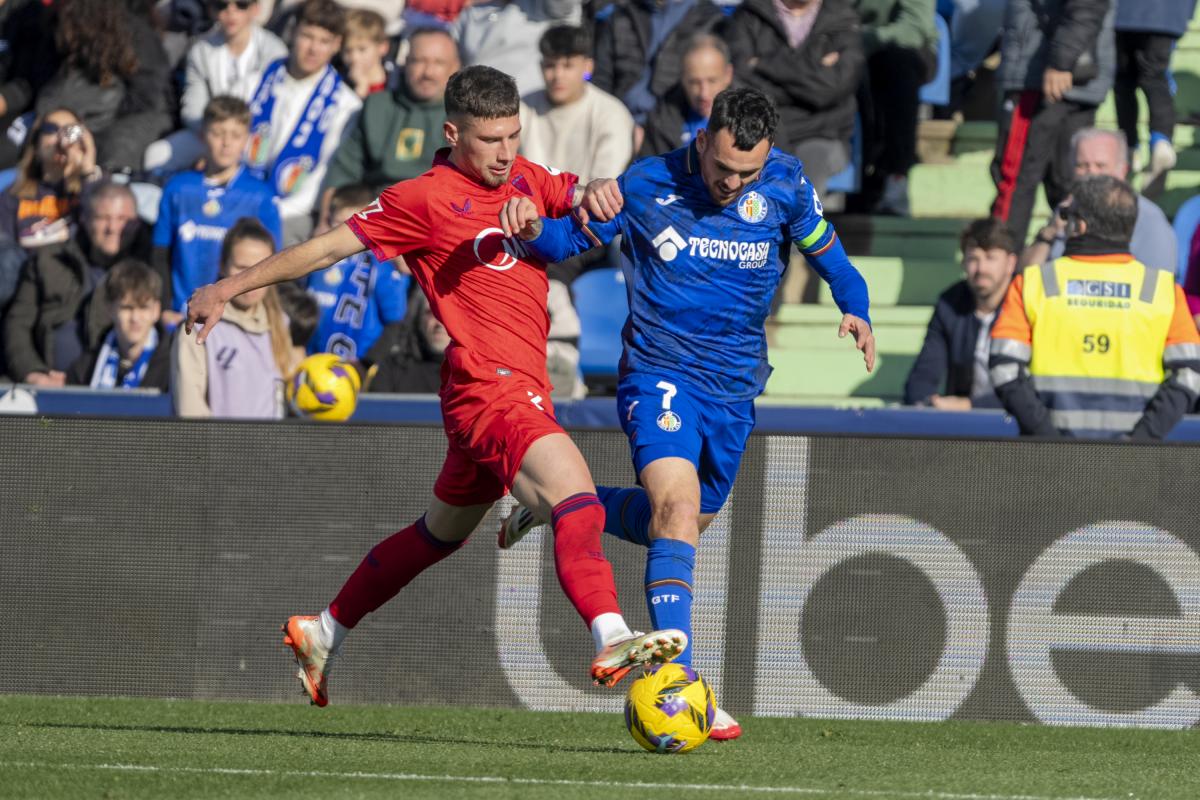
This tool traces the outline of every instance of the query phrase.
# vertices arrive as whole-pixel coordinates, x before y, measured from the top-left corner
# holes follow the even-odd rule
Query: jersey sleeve
[[[803,174],[801,169],[797,168],[793,177],[794,193],[786,225],[788,235],[818,274],[829,284],[836,304],[843,313],[857,316],[870,324],[868,287],[861,275],[850,261],[832,225],[825,220],[819,198],[815,189]]]
[[[576,175],[534,162],[528,162],[531,166],[529,174],[541,197],[548,216],[555,218],[563,217],[569,214],[574,206],[574,193],[579,180]]]
[[[556,219],[542,217],[543,228],[539,236],[526,243],[536,255],[547,263],[556,263],[595,247],[609,244],[616,235],[621,232],[622,215],[619,213],[617,217],[608,222],[590,222],[585,226],[581,225],[574,214]]]
[[[372,203],[350,217],[346,223],[362,244],[370,250],[377,260],[383,262],[424,247],[429,242],[430,228],[428,219],[426,190],[413,186],[411,181],[404,181],[388,188]]]

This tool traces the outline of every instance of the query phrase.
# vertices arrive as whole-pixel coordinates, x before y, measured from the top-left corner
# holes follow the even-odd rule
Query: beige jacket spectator
[[[551,105],[543,89],[523,98],[521,109],[522,136],[521,153],[531,160],[578,175],[582,184],[596,178],[613,177],[623,172],[630,162],[633,154],[633,119],[623,104],[611,95],[588,84],[581,99],[571,104],[556,107]]]

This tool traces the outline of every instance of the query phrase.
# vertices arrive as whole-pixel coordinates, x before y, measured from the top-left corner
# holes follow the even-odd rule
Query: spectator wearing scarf
[[[156,389],[164,392],[168,390],[170,377],[170,338],[160,325],[162,278],[148,265],[133,259],[124,259],[111,268],[103,284],[102,291],[113,325],[104,335],[99,346],[84,353],[68,369],[68,384],[87,385],[94,389]]]
[[[268,66],[251,101],[251,138],[248,150],[248,165],[255,176],[267,181],[277,193],[286,246],[306,239],[312,229],[311,216],[325,172],[349,120],[362,104],[353,89],[343,81],[330,63],[340,50],[345,13],[333,0],[308,0],[301,10],[289,58],[277,60]]]

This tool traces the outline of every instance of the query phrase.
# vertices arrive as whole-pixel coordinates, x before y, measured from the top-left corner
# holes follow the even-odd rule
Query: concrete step
[[[872,307],[903,305],[928,305],[951,284],[961,279],[962,275],[958,260],[905,259],[885,256],[856,256],[852,260],[867,281]],[[828,285],[822,281],[819,285],[818,303],[833,305],[833,297]]]
[[[836,324],[804,323],[777,326],[770,339],[772,353],[782,349],[799,351],[816,350],[827,350],[852,355],[855,349],[851,337],[841,338],[837,336]],[[900,354],[916,355],[920,351],[927,329],[927,325],[912,325],[875,322],[873,318],[877,348]]]
[[[775,318],[778,328],[783,328],[789,325],[811,325],[824,326],[835,333],[843,314],[833,305],[803,304],[783,304]],[[876,326],[893,325],[897,326],[916,327],[924,330],[932,314],[934,297],[929,300],[929,305],[880,306],[871,308],[872,323]]]
[[[767,394],[772,397],[818,397],[875,398],[879,400],[897,402],[902,398],[904,383],[915,359],[914,355],[885,352],[878,354],[874,373],[866,373],[862,360],[858,353],[829,350],[799,350],[777,349],[770,356],[775,369],[767,385]]]
[[[903,259],[958,262],[958,238],[967,221],[966,217],[954,218],[905,218],[865,215],[837,215],[831,219],[846,249],[852,256],[881,256]]]

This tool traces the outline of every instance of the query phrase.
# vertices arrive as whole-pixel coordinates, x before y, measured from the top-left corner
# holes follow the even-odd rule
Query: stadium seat
[[[614,267],[587,271],[574,281],[571,288],[581,327],[579,343],[580,367],[584,380],[589,386],[615,386],[621,352],[621,331],[628,315],[628,299],[624,273]]]
[[[950,31],[946,20],[940,15],[935,15],[934,19],[939,38],[937,57],[937,70],[933,79],[921,87],[919,94],[920,102],[936,106],[947,106],[950,101],[950,72],[951,64],[950,41]]]
[[[826,192],[839,192],[848,194],[857,193],[861,188],[861,170],[863,158],[862,129],[861,115],[856,114],[854,128],[850,144],[850,161],[845,168],[830,178],[826,186]]]
[[[1184,283],[1188,267],[1188,261],[1192,239],[1197,227],[1200,223],[1200,194],[1184,202],[1177,211],[1173,221],[1173,227],[1178,246],[1176,273],[1176,281],[1180,284]]]
[[[0,171],[0,191],[3,191],[9,188],[13,183],[17,175],[17,169],[16,167]]]

